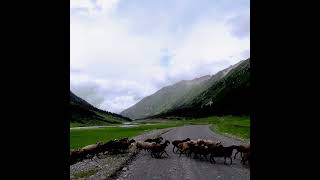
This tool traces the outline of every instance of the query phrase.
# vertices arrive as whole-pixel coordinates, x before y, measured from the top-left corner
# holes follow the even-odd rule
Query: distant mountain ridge
[[[241,84],[249,82],[249,78],[250,58],[239,62],[211,76],[210,75],[204,76],[190,80],[184,80],[170,86],[163,87],[155,93],[149,96],[144,98],[136,104],[120,113],[121,115],[135,119],[141,119],[149,117],[153,117],[178,114],[181,116],[190,116],[197,115],[192,112],[196,112],[200,115],[207,115],[205,113],[218,114],[223,112],[216,107],[218,100],[221,105],[223,98],[222,92],[227,92],[225,97],[229,97],[228,91],[237,93],[234,87],[238,83],[225,84],[226,82],[233,81],[237,81],[237,78],[241,79],[245,79],[243,83],[241,80]],[[215,107],[215,111],[209,108],[206,104],[210,104],[210,107]],[[224,112],[232,114],[232,110]],[[248,88],[244,90],[244,92],[248,90]],[[243,74],[238,72],[243,71]],[[242,89],[242,86],[237,87]],[[201,112],[197,109],[200,108]],[[226,99],[226,102],[230,100]]]
[[[104,125],[109,124],[119,123],[127,121],[131,121],[131,119],[130,118],[121,116],[121,115],[102,110],[95,107],[86,101],[76,95],[72,92],[70,90],[70,106],[71,118],[70,123],[76,124],[80,126],[81,126]]]

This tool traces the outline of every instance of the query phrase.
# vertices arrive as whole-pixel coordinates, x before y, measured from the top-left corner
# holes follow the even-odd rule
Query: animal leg
[[[164,150],[164,153],[169,157],[168,153]]]
[[[209,159],[212,160],[213,163],[216,164],[216,162],[213,156],[212,158]]]
[[[183,152],[184,151],[180,151],[180,153],[179,157],[181,157],[181,156]]]
[[[237,151],[234,156],[234,159],[236,159],[236,155],[240,152],[238,151]]]

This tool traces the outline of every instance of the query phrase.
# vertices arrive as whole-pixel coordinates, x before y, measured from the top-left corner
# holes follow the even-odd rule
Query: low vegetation
[[[83,171],[82,171],[74,175],[75,179],[85,178],[86,177],[90,177],[90,176],[95,174],[98,170],[99,169],[89,169],[91,170]]]

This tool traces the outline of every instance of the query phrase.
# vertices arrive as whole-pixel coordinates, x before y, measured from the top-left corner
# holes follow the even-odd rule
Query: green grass
[[[222,117],[212,116],[210,117],[193,119],[173,120],[168,120],[168,122],[179,122],[179,124],[188,125],[207,125],[207,124],[211,125],[210,129],[222,134],[230,135],[239,138],[243,139],[243,140],[248,142],[250,139],[250,117],[248,116],[238,117],[240,116],[224,116]],[[156,120],[153,120],[140,122],[143,123],[157,123],[161,122],[164,123],[163,121],[154,119]]]
[[[166,123],[158,123],[150,125],[141,125],[137,127],[126,127],[128,128],[120,127],[109,127],[90,129],[71,129],[70,132],[70,149],[74,149],[82,147],[91,144],[97,143],[98,141],[105,142],[106,142],[113,139],[118,139],[126,137],[133,137],[143,133],[147,131],[150,131],[156,129],[160,129],[178,126],[179,123],[173,122],[170,122]]]
[[[87,145],[96,143],[99,141],[106,142],[113,139],[118,139],[126,137],[133,137],[143,133],[149,131],[156,129],[161,129],[165,128],[181,126],[186,125],[205,125],[209,124],[211,129],[218,133],[225,134],[240,138],[248,142],[250,139],[250,117],[246,116],[242,117],[234,116],[227,116],[219,117],[214,116],[206,118],[177,120],[174,119],[170,120],[161,120],[157,119],[145,121],[137,121],[140,125],[136,127],[130,127],[126,128],[122,127],[110,127],[90,129],[70,129],[70,149],[74,149],[82,147]]]

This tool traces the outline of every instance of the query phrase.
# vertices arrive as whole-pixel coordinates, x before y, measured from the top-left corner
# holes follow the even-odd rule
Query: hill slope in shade
[[[213,115],[250,115],[250,99],[251,95],[250,90],[250,59],[243,61],[235,68],[231,69],[229,73],[219,80],[214,82],[208,89],[204,91],[190,102],[179,107],[160,114],[154,117],[180,116],[185,117],[203,117]]]
[[[103,125],[119,123],[126,121],[131,121],[131,119],[122,116],[117,114],[101,110],[95,107],[89,103],[77,96],[73,93],[70,90],[70,106],[71,118],[70,122],[72,126],[86,126]]]
[[[194,116],[199,113],[199,116],[217,114],[247,114],[244,109],[248,106],[243,104],[239,107],[234,107],[239,105],[238,101],[244,102],[248,95],[249,81],[249,76],[250,60],[247,59],[221,71],[212,76],[209,75],[187,81],[181,81],[175,84],[163,88],[151,95],[143,99],[133,106],[121,112],[121,115],[129,117],[133,119],[141,119],[149,117],[154,117],[168,115],[190,116]],[[238,97],[243,95],[243,98]],[[234,103],[231,105],[228,103]]]

